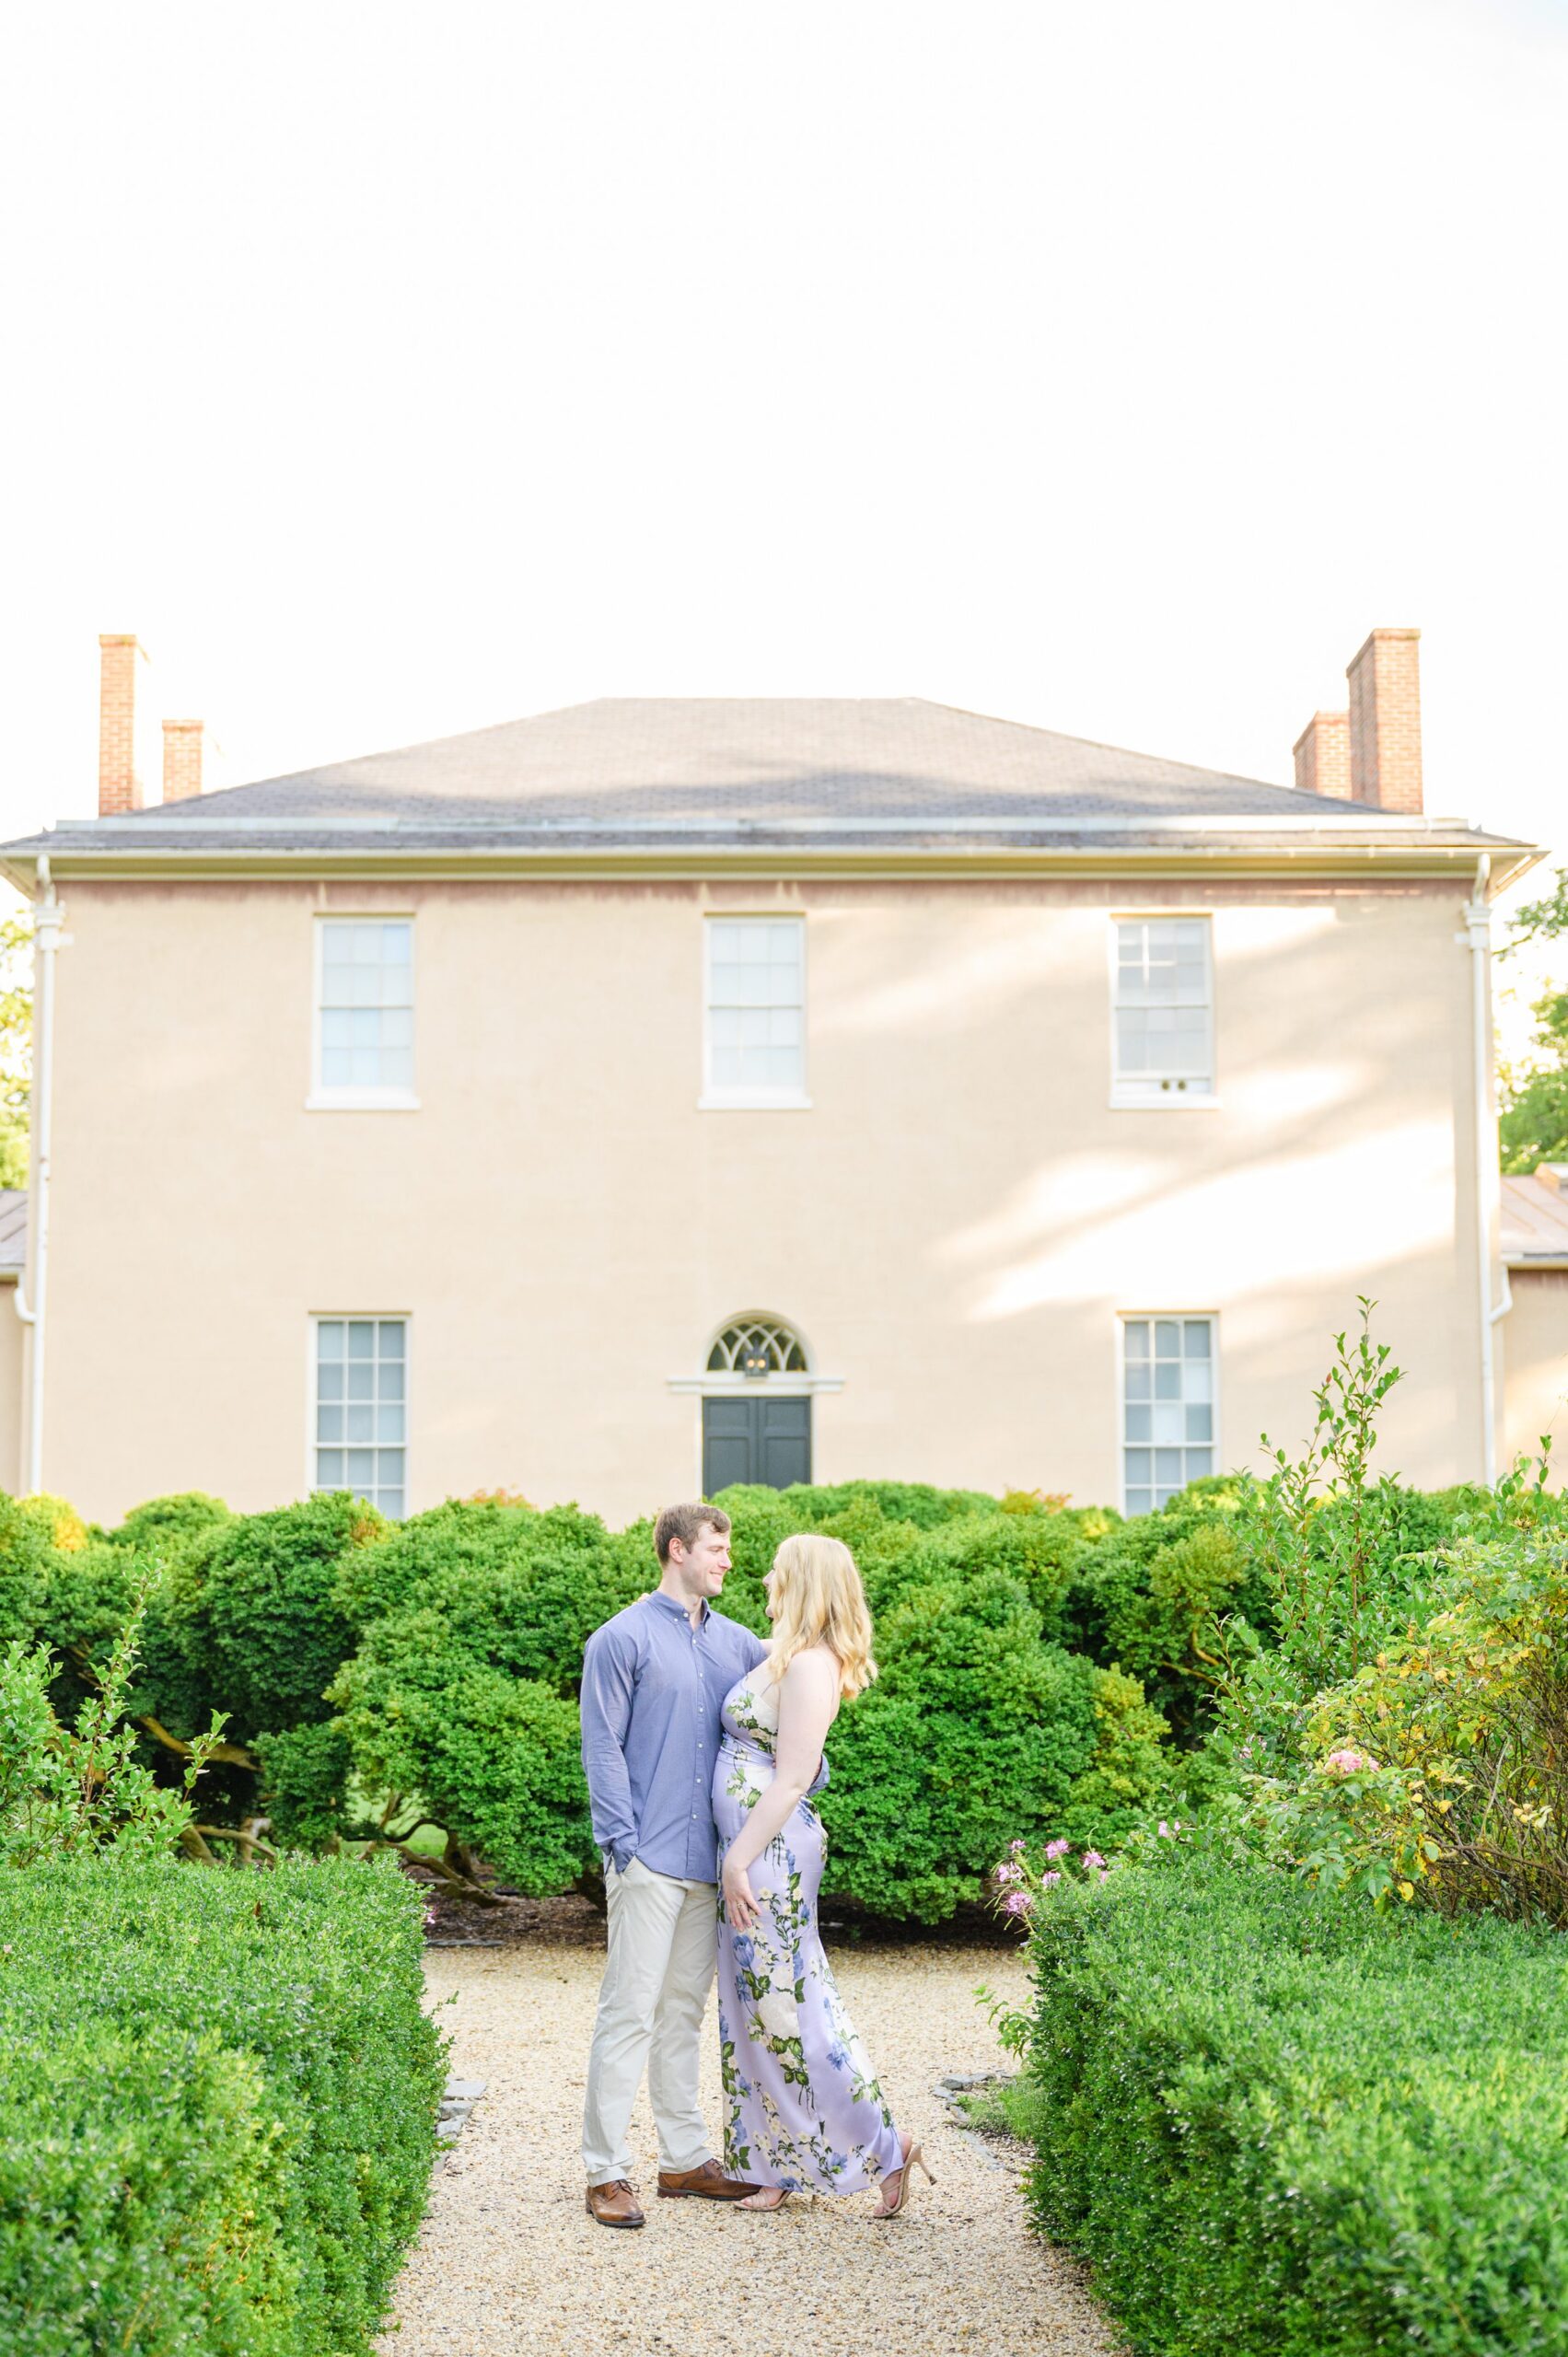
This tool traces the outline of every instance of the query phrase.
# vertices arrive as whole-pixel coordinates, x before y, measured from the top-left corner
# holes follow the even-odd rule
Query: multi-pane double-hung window
[[[1214,1096],[1214,1032],[1210,922],[1205,918],[1169,917],[1118,921],[1115,930],[1113,1102],[1125,1105],[1211,1099]]]
[[[1214,1321],[1206,1316],[1127,1317],[1122,1321],[1122,1475],[1124,1511],[1129,1516],[1157,1509],[1190,1481],[1214,1471],[1215,1448]]]
[[[315,1489],[325,1491],[349,1490],[393,1517],[403,1514],[406,1490],[407,1321],[401,1318],[322,1318],[315,1321],[313,1472]]]
[[[314,1098],[318,1103],[391,1107],[413,1104],[413,1011],[412,920],[354,916],[317,920],[317,1026]]]
[[[805,923],[801,917],[728,916],[705,919],[705,1034],[703,1103],[712,1106],[799,1106],[806,1103],[805,1036]]]

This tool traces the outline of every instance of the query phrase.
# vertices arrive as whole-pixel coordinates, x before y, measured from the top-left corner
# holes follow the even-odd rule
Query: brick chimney
[[[163,763],[162,801],[166,805],[198,796],[202,792],[203,724],[200,720],[164,718],[163,723]]]
[[[1317,712],[1294,747],[1296,787],[1306,791],[1340,799],[1353,798],[1349,712]]]
[[[100,705],[99,814],[106,818],[142,808],[142,781],[138,772],[135,714],[138,666],[146,659],[134,634],[100,634]]]
[[[1353,799],[1395,813],[1420,814],[1423,805],[1418,661],[1419,631],[1408,628],[1374,629],[1348,668],[1350,764]]]

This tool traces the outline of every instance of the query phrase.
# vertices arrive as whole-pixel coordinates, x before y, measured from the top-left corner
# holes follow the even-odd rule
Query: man
[[[748,1629],[711,1608],[729,1567],[729,1516],[710,1504],[668,1507],[657,1518],[654,1541],[662,1572],[658,1586],[599,1627],[587,1644],[581,1698],[582,1745],[595,1838],[603,1854],[609,1916],[609,1953],[590,2053],[584,2124],[587,2210],[603,2226],[636,2229],[645,2220],[630,2178],[629,2121],[645,2065],[659,2138],[658,2195],[738,2200],[756,2189],[723,2176],[697,2104],[701,2031],[716,1958],[716,1843],[710,1798],[723,1701],[736,1682],[761,1659],[766,1648]]]

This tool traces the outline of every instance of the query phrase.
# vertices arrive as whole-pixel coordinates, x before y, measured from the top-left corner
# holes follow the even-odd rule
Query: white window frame
[[[1218,1109],[1221,1103],[1218,1086],[1217,1057],[1218,1027],[1213,911],[1207,910],[1168,905],[1164,907],[1127,908],[1110,911],[1107,942],[1109,982],[1109,1107],[1113,1109],[1163,1112]],[[1121,1078],[1118,1025],[1120,975],[1119,928],[1125,924],[1171,922],[1202,923],[1204,928],[1209,1029],[1209,1079],[1205,1089],[1180,1085],[1144,1095],[1124,1086]]]
[[[1120,1308],[1115,1315],[1115,1404],[1116,1492],[1119,1512],[1127,1515],[1126,1448],[1125,1425],[1127,1354],[1126,1331],[1129,1321],[1144,1320],[1202,1319],[1210,1329],[1211,1399],[1213,1470],[1221,1470],[1221,1324],[1218,1310],[1198,1306],[1161,1306]],[[1182,1444],[1183,1447],[1203,1446],[1200,1443]]]
[[[325,926],[329,923],[406,923],[410,933],[411,1015],[414,1023],[415,1051],[417,1054],[417,927],[413,913],[404,910],[376,911],[324,909],[313,912],[310,1089],[305,1103],[308,1110],[362,1111],[401,1111],[419,1109],[420,1099],[414,1087],[327,1086],[321,1073]]]
[[[359,1321],[401,1322],[404,1330],[404,1368],[403,1520],[412,1513],[409,1475],[412,1449],[412,1318],[407,1309],[327,1308],[307,1314],[306,1458],[305,1499],[329,1493],[317,1479],[318,1381],[319,1364],[318,1329],[321,1323]],[[339,1487],[351,1487],[346,1481]]]
[[[803,911],[788,908],[711,909],[703,911],[702,1085],[698,1109],[810,1110],[812,1101],[807,1087],[809,997],[807,925]],[[712,1001],[713,997],[713,928],[716,923],[789,922],[798,927],[800,944],[801,1084],[798,1088],[779,1089],[735,1088],[715,1086],[713,1080]]]

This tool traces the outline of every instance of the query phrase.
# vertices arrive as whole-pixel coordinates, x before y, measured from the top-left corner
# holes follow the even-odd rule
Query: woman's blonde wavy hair
[[[831,1651],[840,1665],[842,1693],[847,1698],[859,1694],[879,1675],[872,1654],[872,1625],[861,1577],[851,1551],[840,1540],[808,1533],[785,1538],[777,1551],[766,1583],[774,1609],[771,1666],[773,1679],[782,1679],[792,1659],[805,1649],[821,1643]]]

